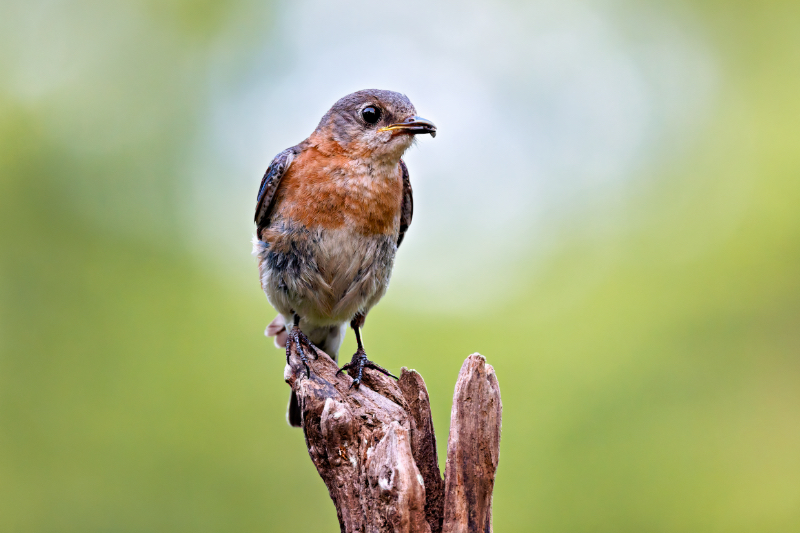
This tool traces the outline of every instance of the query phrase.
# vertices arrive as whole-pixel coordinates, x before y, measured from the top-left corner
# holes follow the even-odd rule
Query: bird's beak
[[[399,130],[401,132],[413,134],[424,134],[428,133],[433,137],[435,137],[437,132],[436,126],[430,121],[418,116],[412,116],[399,123],[395,123],[377,130],[378,132]]]

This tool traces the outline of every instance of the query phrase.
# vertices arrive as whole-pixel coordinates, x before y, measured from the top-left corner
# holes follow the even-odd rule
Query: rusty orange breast
[[[332,229],[350,226],[361,234],[389,234],[397,231],[402,201],[402,178],[399,164],[392,168],[381,169],[373,167],[366,161],[349,157],[335,142],[312,145],[297,156],[282,179],[276,195],[276,214],[283,218],[289,218],[310,228],[317,227]]]

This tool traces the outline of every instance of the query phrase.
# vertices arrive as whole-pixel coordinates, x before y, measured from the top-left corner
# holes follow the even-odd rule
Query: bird
[[[257,258],[261,287],[278,315],[266,328],[265,335],[275,337],[275,346],[286,348],[287,361],[294,345],[309,377],[308,356],[316,356],[316,347],[336,360],[348,325],[354,330],[357,348],[350,362],[340,368],[354,378],[350,388],[359,388],[366,367],[393,377],[388,371],[368,359],[361,332],[368,312],[384,295],[389,284],[397,250],[403,241],[413,216],[413,195],[407,167],[401,157],[421,133],[436,137],[437,129],[433,122],[419,116],[407,96],[394,91],[370,89],[355,92],[339,99],[322,118],[310,136],[300,143],[279,153],[272,161],[261,180],[254,217],[256,231],[252,252]],[[302,426],[302,415],[297,398],[293,391],[286,416],[290,426]]]

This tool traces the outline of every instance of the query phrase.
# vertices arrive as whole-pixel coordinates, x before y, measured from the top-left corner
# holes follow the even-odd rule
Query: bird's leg
[[[357,344],[357,350],[350,362],[344,365],[337,373],[338,374],[346,370],[351,377],[355,376],[350,388],[358,388],[362,380],[363,372],[364,368],[370,368],[378,371],[388,376],[399,379],[385,369],[369,360],[368,359],[363,346],[361,329],[366,317],[362,314],[357,314],[350,324],[355,333]]]
[[[287,336],[286,351],[287,363],[288,365],[291,354],[291,348],[292,344],[296,344],[298,354],[306,370],[307,378],[310,378],[310,369],[307,363],[308,359],[304,347],[316,357],[317,355],[316,349],[304,333],[299,328],[300,319],[299,315],[294,314],[293,325]]]

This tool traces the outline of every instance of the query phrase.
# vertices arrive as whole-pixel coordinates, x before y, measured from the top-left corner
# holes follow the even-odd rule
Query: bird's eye
[[[372,106],[367,106],[361,111],[362,119],[369,124],[376,124],[380,120],[381,116],[381,111],[379,108]]]

